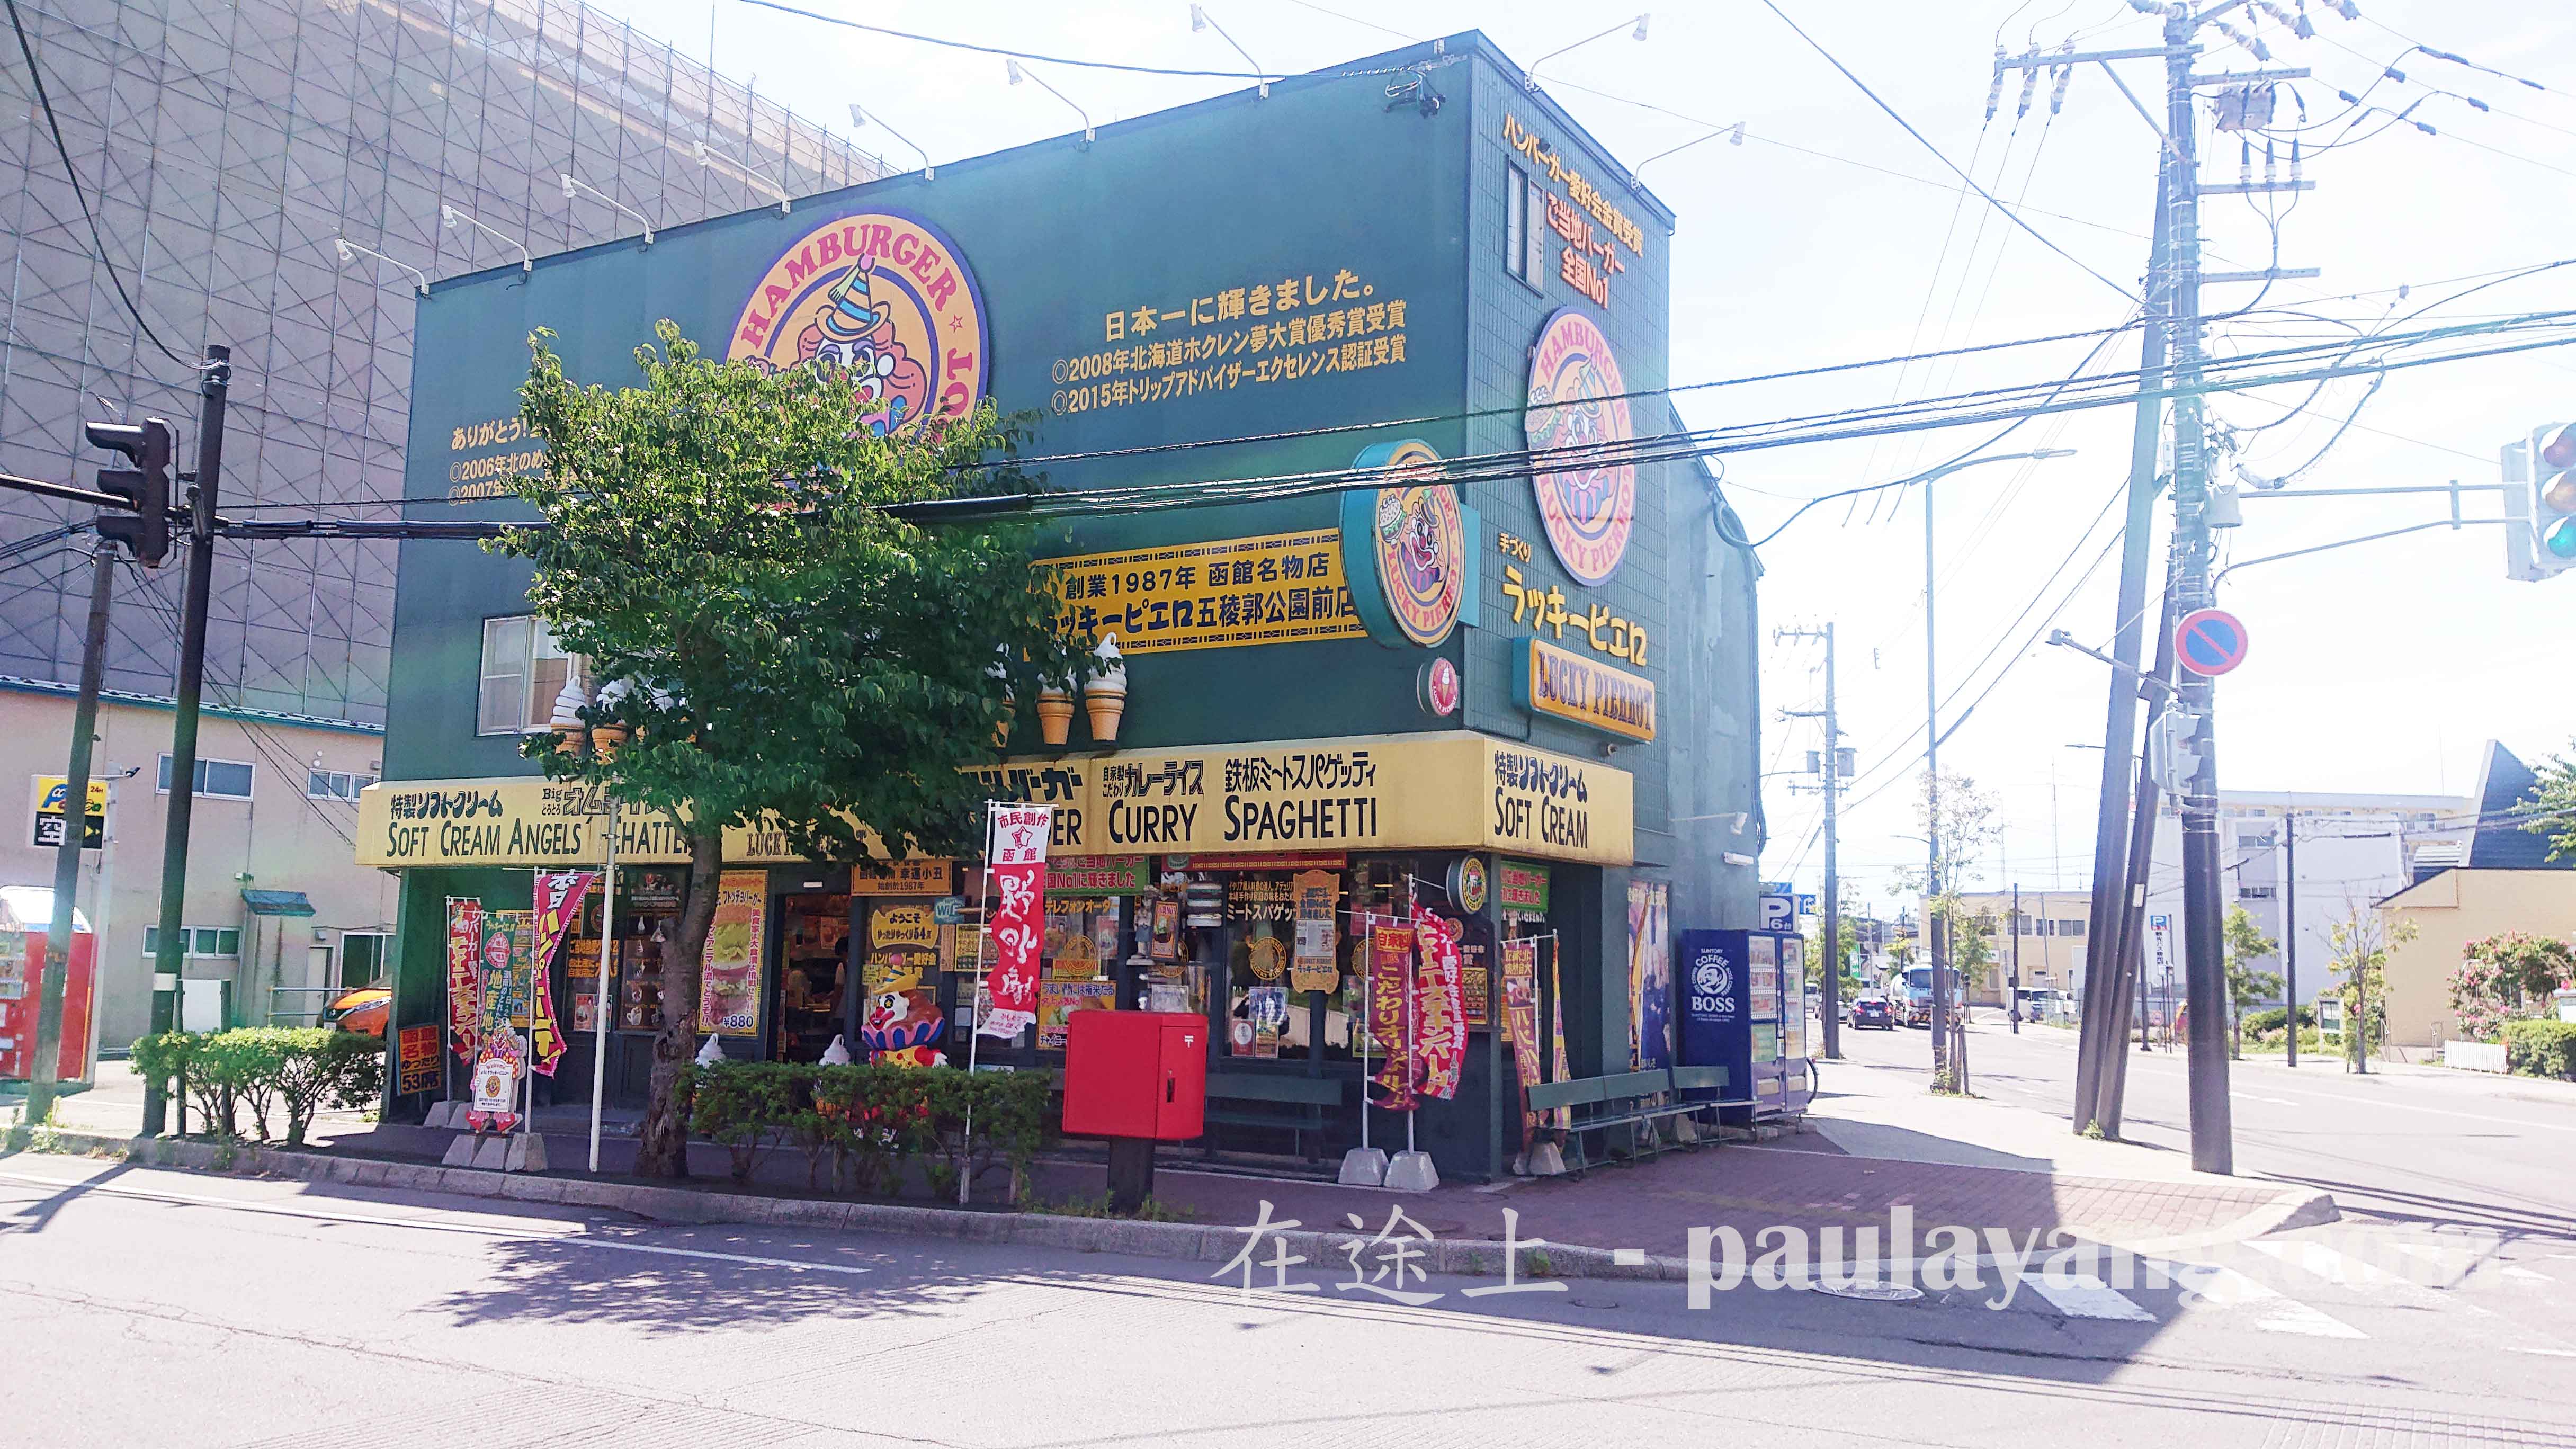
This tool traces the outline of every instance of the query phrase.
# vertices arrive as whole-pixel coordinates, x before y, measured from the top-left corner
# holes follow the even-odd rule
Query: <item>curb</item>
[[[741,1223],[888,1233],[965,1242],[1020,1245],[1186,1261],[1228,1264],[1246,1244],[1245,1228],[1016,1212],[982,1212],[912,1205],[790,1198],[501,1172],[287,1150],[254,1144],[228,1145],[55,1130],[44,1141],[49,1150],[74,1155],[113,1155],[141,1165],[601,1209],[678,1224]],[[1523,1247],[1517,1274],[1535,1278],[1688,1282],[1689,1259],[1546,1242]],[[2144,1256],[2239,1240],[2274,1231],[2336,1220],[2339,1215],[2330,1194],[2300,1188],[2227,1225],[2196,1234],[2127,1245],[2073,1227],[2062,1231]],[[1504,1277],[1504,1245],[1487,1240],[1434,1240],[1420,1244],[1418,1264],[1426,1272],[1468,1277]],[[1271,1232],[1293,1252],[1321,1262],[1371,1238],[1349,1231],[1322,1232],[1300,1229]],[[28,1151],[34,1133],[19,1127],[6,1135],[6,1152]],[[1972,1260],[1983,1268],[2001,1261],[1989,1253]],[[1533,1271],[1532,1254],[1544,1254],[1545,1270]]]

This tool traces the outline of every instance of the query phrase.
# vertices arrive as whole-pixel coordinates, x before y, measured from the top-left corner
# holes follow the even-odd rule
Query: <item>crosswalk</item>
[[[2339,1225],[2238,1244],[2183,1258],[2147,1258],[2125,1265],[2116,1286],[2098,1277],[2030,1274],[2021,1283],[2032,1299],[2022,1306],[2068,1320],[2168,1324],[2326,1339],[2367,1339],[2381,1321],[2414,1331],[2429,1312],[2494,1325],[2500,1345],[2514,1353],[2576,1359],[2576,1316],[2563,1306],[2576,1286],[2576,1254],[2551,1253],[2486,1235]]]

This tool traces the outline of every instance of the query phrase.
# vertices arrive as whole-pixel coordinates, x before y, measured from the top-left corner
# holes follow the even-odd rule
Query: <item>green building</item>
[[[1109,1005],[1206,1012],[1226,1141],[1254,1151],[1335,1151],[1358,1132],[1366,940],[1423,908],[1461,924],[1466,1050],[1453,1097],[1425,1101],[1414,1126],[1447,1173],[1503,1172],[1522,1132],[1514,1089],[1524,1054],[1545,1078],[1670,1060],[1672,933],[1753,923],[1758,834],[1755,561],[1712,473],[1696,461],[1627,463],[1618,444],[1680,429],[1667,397],[1669,212],[1481,35],[1469,33],[1010,151],[435,284],[420,310],[406,496],[415,518],[516,517],[497,486],[535,461],[516,419],[529,332],[547,327],[576,379],[619,385],[658,318],[707,345],[789,366],[821,355],[877,376],[888,427],[992,400],[1043,415],[1032,450],[1057,487],[1269,478],[1388,464],[1390,486],[1077,520],[1047,535],[1073,628],[1117,637],[1129,684],[1114,720],[1074,707],[1059,746],[1029,704],[991,778],[996,796],[1058,804],[1047,1001],[1038,1030],[985,1060],[1051,1061],[1068,1011]],[[539,829],[551,801],[518,751],[579,667],[527,617],[525,564],[448,542],[412,542],[402,552],[385,776],[363,811],[360,860],[403,872],[399,1018],[420,1045],[443,1018],[449,898],[526,908],[534,869],[598,864],[602,831]],[[962,1057],[972,934],[931,922],[938,897],[976,893],[972,861],[851,872],[780,859],[748,831],[727,853],[761,934],[755,973],[705,1003],[731,1054],[811,1059],[837,1034],[856,1052],[887,1010]],[[653,937],[678,857],[630,827],[609,986],[611,1100],[640,1094],[655,996]],[[565,1100],[585,1097],[598,959],[567,952],[554,986],[574,1042]],[[1530,469],[1525,450],[1595,444],[1601,466]],[[1454,486],[1426,481],[1431,460],[1478,460]]]

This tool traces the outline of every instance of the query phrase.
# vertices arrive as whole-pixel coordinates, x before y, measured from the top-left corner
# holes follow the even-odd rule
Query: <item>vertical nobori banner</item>
[[[551,966],[577,918],[589,888],[598,877],[594,871],[539,873],[536,877],[535,942],[531,1008],[533,1067],[540,1074],[552,1076],[567,1047],[552,1003]]]
[[[1426,911],[1415,916],[1415,933],[1420,949],[1420,961],[1414,984],[1412,1021],[1416,1079],[1421,1096],[1443,1100],[1455,1098],[1468,1044],[1458,924]]]
[[[447,1005],[451,1049],[460,1060],[474,1062],[480,1039],[480,1003],[476,962],[482,948],[482,910],[479,898],[447,898],[448,962]]]
[[[1410,1011],[1410,965],[1415,933],[1411,926],[1373,920],[1367,938],[1367,963],[1370,1000],[1366,1030],[1383,1056],[1383,1063],[1374,1080],[1388,1095],[1373,1104],[1385,1110],[1410,1110],[1416,1103],[1413,1075],[1415,1045],[1407,1028]]]
[[[1052,806],[996,806],[994,810],[987,905],[988,932],[998,953],[989,983],[990,1006],[976,1021],[977,1034],[1013,1039],[1035,1021],[1039,1003],[1038,983],[1044,935],[1043,902],[1046,880],[1046,854],[1052,827]]]

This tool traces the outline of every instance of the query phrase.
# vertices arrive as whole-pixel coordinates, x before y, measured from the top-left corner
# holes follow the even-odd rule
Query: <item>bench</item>
[[[1317,1160],[1328,1111],[1343,1106],[1347,1084],[1343,1079],[1242,1072],[1211,1072],[1207,1080],[1208,1107],[1203,1118],[1210,1125],[1244,1126],[1288,1132],[1293,1150],[1310,1162]],[[1218,1107],[1219,1102],[1248,1104],[1243,1107]],[[1208,1156],[1215,1156],[1212,1144],[1205,1149]]]
[[[1611,1159],[1631,1165],[1641,1156],[1659,1154],[1665,1145],[1659,1124],[1668,1119],[1686,1120],[1716,1104],[1669,1100],[1677,1085],[1673,1071],[1659,1069],[1532,1085],[1527,1091],[1527,1105],[1532,1111],[1568,1110],[1571,1123],[1560,1130],[1569,1173],[1578,1177],[1593,1164],[1582,1147],[1586,1135],[1627,1128],[1628,1148],[1624,1153],[1612,1152]],[[1692,1087],[1724,1086],[1724,1068],[1689,1068]]]

